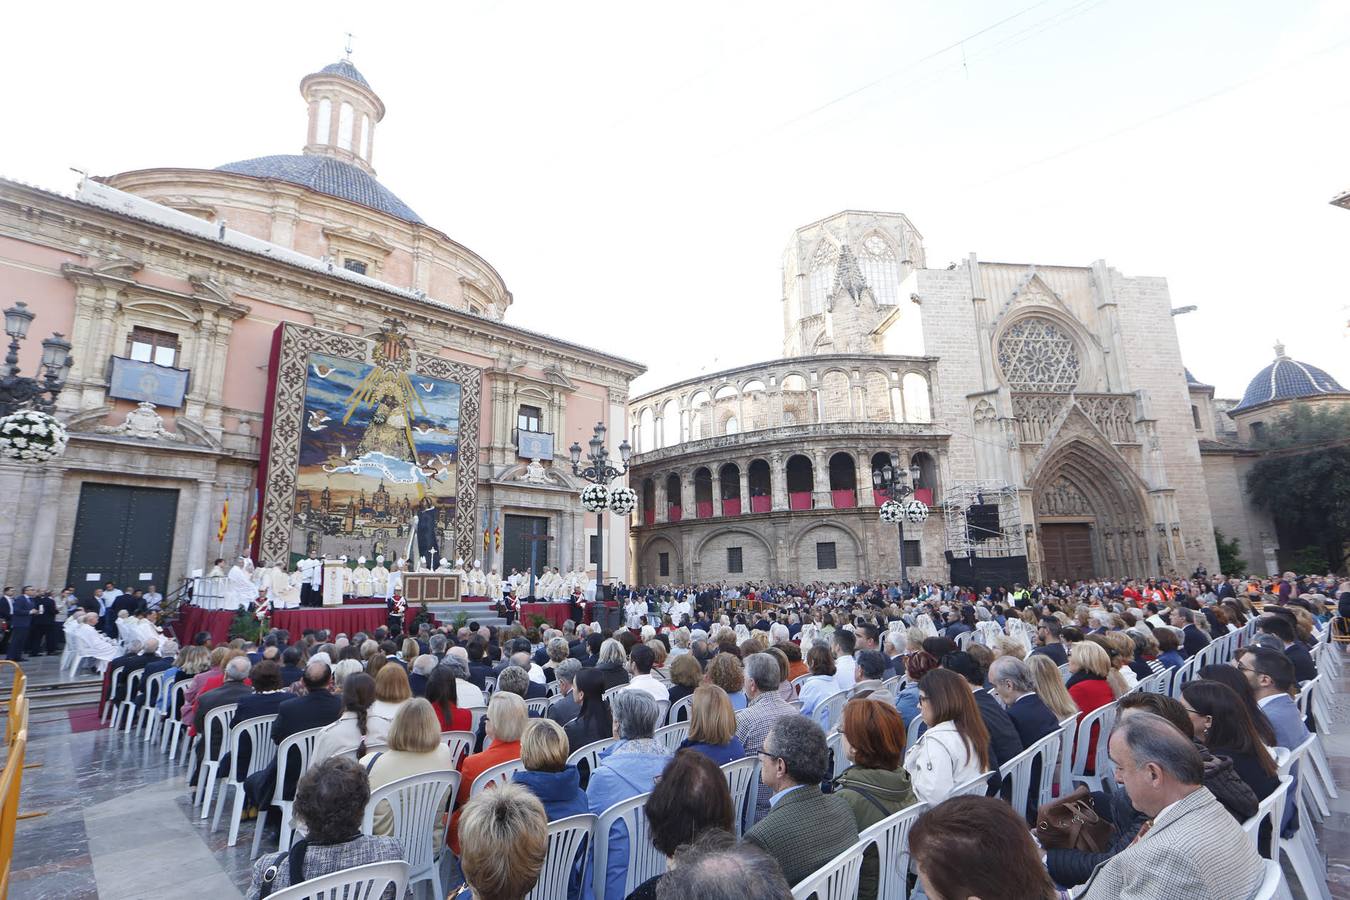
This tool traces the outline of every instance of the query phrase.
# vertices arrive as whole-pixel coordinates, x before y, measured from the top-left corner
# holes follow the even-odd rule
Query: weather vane
[[[345,52],[347,60],[350,61],[352,53],[352,42],[353,34],[350,32],[346,32],[346,39]]]

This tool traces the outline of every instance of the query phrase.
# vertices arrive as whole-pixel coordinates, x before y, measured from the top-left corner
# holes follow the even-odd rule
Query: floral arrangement
[[[52,415],[34,410],[22,410],[0,419],[0,457],[28,462],[43,462],[60,455],[68,443],[69,435],[65,427]]]
[[[927,520],[929,513],[929,507],[921,501],[912,499],[906,501],[902,504],[903,514],[907,522],[918,524]]]
[[[630,487],[619,487],[609,492],[609,508],[617,516],[627,516],[637,507],[637,493]]]
[[[890,524],[898,524],[904,517],[903,509],[900,503],[894,500],[886,500],[879,508],[879,514],[881,521]]]
[[[587,511],[598,512],[606,508],[609,503],[609,491],[606,486],[598,484],[591,484],[582,490],[580,496],[582,504]]]

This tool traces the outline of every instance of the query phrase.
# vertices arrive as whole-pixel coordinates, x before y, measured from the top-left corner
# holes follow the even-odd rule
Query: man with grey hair
[[[616,804],[651,791],[657,778],[670,760],[670,755],[661,742],[653,738],[660,710],[657,701],[647,692],[634,689],[617,691],[609,700],[614,726],[614,735],[620,739],[592,772],[586,790],[589,812],[598,815]],[[620,820],[609,830],[610,847],[603,900],[624,897],[629,852],[628,831]],[[602,900],[598,891],[596,900]]]
[[[796,709],[778,694],[781,672],[776,658],[766,653],[754,653],[744,660],[745,679],[744,688],[748,703],[746,707],[738,712],[736,736],[750,754],[762,749],[765,740],[777,721],[783,717],[800,715]],[[757,799],[755,821],[768,812],[770,792],[766,784],[761,783]]]
[[[573,689],[576,677],[583,667],[579,660],[569,658],[556,665],[555,675],[559,691],[558,697],[548,706],[546,717],[563,726],[580,715],[580,705],[576,702]]]
[[[1094,870],[1086,885],[1073,896],[1093,900],[1175,897],[1190,900],[1223,900],[1251,897],[1263,880],[1264,865],[1250,836],[1202,784],[1205,766],[1194,744],[1172,724],[1151,713],[1136,712],[1117,722],[1109,737],[1109,755],[1115,767],[1115,781],[1125,789],[1135,809],[1150,817],[1133,843]]]
[[[858,831],[851,807],[839,794],[823,794],[819,785],[829,774],[829,752],[823,731],[809,716],[794,715],[775,722],[758,753],[762,785],[768,789],[770,810],[745,836],[746,842],[759,847],[777,860],[788,883],[794,885],[813,873],[858,841]]]
[[[421,654],[413,659],[408,676],[410,688],[414,696],[419,697],[425,696],[428,679],[437,666],[438,662],[436,657],[430,654]]]
[[[530,683],[526,670],[519,665],[513,663],[505,668],[497,675],[496,691],[513,693],[525,699]]]
[[[430,636],[428,641],[429,651],[432,656],[439,661],[445,656],[448,643],[448,638],[444,633],[436,632]]]
[[[737,843],[733,835],[719,829],[708,829],[677,851],[674,866],[657,881],[656,900],[791,900],[792,892],[775,860],[753,845]]]
[[[1037,741],[1058,729],[1059,724],[1054,714],[1038,696],[1034,679],[1028,666],[1023,661],[1011,656],[999,656],[993,661],[989,668],[988,677],[995,693],[1006,709],[1020,737],[1024,748],[1030,747]]]

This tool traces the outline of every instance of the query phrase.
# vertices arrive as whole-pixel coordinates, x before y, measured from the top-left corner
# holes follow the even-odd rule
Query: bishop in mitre
[[[385,557],[381,554],[375,557],[375,565],[371,570],[371,597],[387,598],[390,570],[384,565]]]
[[[375,596],[372,592],[373,587],[371,570],[366,567],[366,560],[365,556],[358,556],[357,565],[353,572],[354,588],[355,596],[359,598],[367,598]]]
[[[482,570],[480,560],[475,560],[471,569],[467,575],[467,595],[474,597],[483,597],[487,596],[487,580],[485,575]]]

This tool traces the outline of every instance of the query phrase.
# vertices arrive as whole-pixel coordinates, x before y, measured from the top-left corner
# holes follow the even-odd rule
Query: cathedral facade
[[[263,428],[268,403],[279,380],[272,344],[281,327],[301,326],[365,353],[395,323],[421,369],[471,373],[472,390],[454,402],[463,441],[450,455],[472,465],[454,496],[456,524],[437,535],[444,548],[504,572],[527,564],[534,543],[541,563],[581,568],[597,554],[595,518],[583,512],[565,451],[572,441],[588,442],[597,421],[606,423],[616,448],[626,430],[628,383],[644,369],[634,362],[509,324],[513,295],[490,262],[427,222],[376,178],[372,160],[384,103],[351,61],[343,60],[303,77],[296,154],[262,156],[209,169],[151,168],[84,180],[72,196],[0,179],[0,279],[7,304],[22,300],[35,315],[34,334],[57,331],[70,336],[74,363],[55,409],[72,434],[66,454],[41,467],[0,462],[0,485],[12,511],[0,524],[0,567],[8,584],[87,591],[102,583],[171,588],[218,556],[232,558],[254,546],[249,527],[260,505],[259,462],[271,437]],[[360,492],[333,483],[288,491],[281,513],[353,556],[401,556],[414,509],[377,478]],[[626,566],[626,522],[605,530],[605,558],[610,569]],[[33,371],[41,348],[30,339],[20,355],[22,371]],[[321,436],[324,422],[311,420],[296,430]]]
[[[984,261],[974,254],[946,268],[927,267],[921,235],[906,216],[894,213],[847,211],[796,230],[783,257],[783,358],[682,381],[630,400],[635,484],[642,500],[633,532],[635,576],[639,582],[893,580],[901,575],[898,527],[880,522],[873,474],[895,461],[919,475],[909,486],[932,514],[903,531],[907,577],[1004,581],[1148,576],[1216,569],[1216,509],[1229,536],[1240,535],[1256,572],[1274,563],[1274,528],[1245,498],[1240,408],[1234,421],[1183,366],[1166,279],[1123,274],[1101,260],[1082,266]]]

